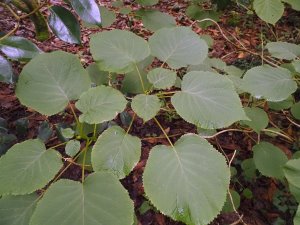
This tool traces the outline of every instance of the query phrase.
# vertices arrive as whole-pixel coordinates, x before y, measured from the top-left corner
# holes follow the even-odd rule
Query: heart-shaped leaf
[[[10,36],[0,41],[0,49],[5,55],[14,60],[24,60],[26,61],[31,59],[43,52],[38,47],[30,41],[22,37],[12,36]]]
[[[151,70],[147,75],[147,80],[148,78],[149,82],[153,84],[154,88],[160,89],[164,89],[172,87],[175,84],[177,75],[176,74],[176,73],[170,70],[162,68],[158,68]]]
[[[52,184],[38,204],[31,220],[30,225],[47,225],[62,224],[62,222],[66,224],[79,225],[103,224],[108,225],[133,225],[133,204],[126,191],[117,179],[116,177],[109,173],[95,173],[88,176],[83,184],[79,182],[64,179]]]
[[[79,44],[81,43],[80,36],[80,26],[76,18],[70,11],[63,7],[59,6],[52,6],[50,9],[50,14],[48,22],[50,27],[57,37],[64,41],[73,44],[71,43]]]
[[[57,113],[63,110],[68,104],[72,100],[78,99],[80,95],[90,87],[90,80],[87,73],[82,66],[79,59],[74,55],[64,52],[58,51],[56,52],[41,54],[32,60],[23,68],[17,85],[16,94],[22,104],[32,108],[41,113],[49,116]]]
[[[297,84],[294,80],[289,70],[282,68],[275,68],[268,65],[255,67],[247,71],[243,78],[242,89],[250,93],[255,97],[259,99],[264,98],[270,101],[278,102],[286,99],[293,93],[297,90]]]
[[[0,158],[0,183],[2,184],[0,187],[0,195],[6,195],[10,194],[15,195],[29,194],[39,189],[44,187],[57,173],[63,165],[62,163],[60,154],[56,151],[52,149],[46,151],[45,145],[38,139],[34,140],[28,140],[21,143],[15,145],[9,149],[7,153]]]
[[[150,52],[148,44],[144,39],[131,32],[123,30],[118,30],[116,29],[111,31],[104,31],[100,33],[93,35],[91,38],[90,46],[93,57],[97,62],[101,70],[113,72],[123,73],[127,73],[135,69],[136,64],[149,56]]]
[[[202,63],[207,56],[208,52],[208,47],[205,41],[203,40],[195,33],[188,27],[177,27],[175,28],[164,28],[159,30],[152,35],[149,40],[149,44],[151,49],[151,54],[156,57],[162,61],[167,63],[171,68],[176,69],[190,65],[196,65]]]
[[[110,171],[116,175],[120,179],[121,179],[128,175],[139,161],[141,153],[141,142],[139,138],[132,136],[128,134],[120,127],[116,126],[112,126],[105,131],[101,134],[93,147],[92,154],[92,166],[95,171]]]
[[[250,127],[257,133],[258,133],[263,129],[267,127],[269,120],[267,113],[262,109],[257,107],[249,108],[251,107],[246,107],[244,108],[246,115],[250,120],[246,120],[241,122],[244,124],[245,124]]]
[[[138,13],[142,18],[143,25],[148,29],[154,32],[155,31],[161,29],[161,28],[174,27],[176,26],[176,22],[174,18],[170,15],[166,13],[161,12],[157,10],[140,10]]]
[[[83,113],[79,118],[80,122],[85,122],[91,124],[96,124],[111,120],[115,118],[117,114],[121,112],[125,109],[127,102],[123,95],[117,90],[111,87],[99,86],[94,88],[90,88],[87,92],[83,93],[80,98],[76,103],[76,107]]]
[[[163,213],[178,221],[181,221],[187,224],[209,224],[218,214],[221,210],[225,201],[230,178],[230,173],[224,157],[216,150],[204,139],[196,135],[190,134],[181,137],[172,148],[164,145],[160,145],[156,146],[151,150],[150,155],[145,168],[143,179],[145,192],[150,201]]]
[[[161,103],[159,99],[156,95],[151,95],[139,94],[134,97],[132,101],[131,106],[134,111],[139,117],[143,118],[144,122],[146,122],[156,116],[156,115],[159,111],[161,106]]]
[[[205,129],[212,129],[226,127],[239,120],[248,120],[243,110],[242,105],[238,96],[234,89],[232,82],[224,76],[210,72],[194,71],[188,73],[183,77],[182,86],[182,90],[174,95],[171,99],[173,105],[180,116],[187,121]]]
[[[273,57],[281,59],[292,60],[300,56],[300,45],[284,42],[271,42],[267,44],[266,47],[270,53]]]
[[[285,164],[288,160],[287,156],[277,147],[267,142],[260,142],[260,143],[254,146],[253,149],[253,157],[256,168],[265,176],[279,178],[277,179],[282,179],[284,176],[283,172],[283,168]]]
[[[284,12],[284,4],[280,1],[282,0],[254,0],[253,3],[253,7],[255,11],[259,18],[268,23],[275,25],[275,24],[282,16]]]

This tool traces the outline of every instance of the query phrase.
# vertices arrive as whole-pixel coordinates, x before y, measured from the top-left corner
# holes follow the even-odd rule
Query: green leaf
[[[300,171],[300,159],[291,159],[293,160],[289,160],[285,165],[283,171],[284,169],[284,174],[289,183],[290,184],[292,185],[296,188],[300,189],[300,175],[299,177]]]
[[[111,120],[115,118],[117,114],[121,112],[125,109],[127,102],[123,95],[117,90],[111,87],[107,87],[102,85],[94,88],[91,88],[86,92],[82,94],[80,98],[76,103],[76,108],[80,110],[83,114],[79,118],[80,122],[85,122],[91,124],[96,124]]]
[[[293,220],[294,225],[300,225],[300,207],[299,205],[295,216]]]
[[[132,72],[125,74],[125,76],[122,82],[122,86],[121,91],[124,93],[138,94],[143,93],[151,88],[151,84],[148,80],[147,78],[146,67],[150,65],[153,61],[153,57],[149,56],[144,60],[140,62],[136,68]],[[142,87],[141,79],[143,83]],[[145,91],[144,89],[143,91],[143,86],[144,86]]]
[[[300,60],[296,60],[292,62],[292,64],[296,72],[300,73]]]
[[[0,82],[13,83],[13,72],[10,62],[4,58],[4,57],[0,55]]]
[[[229,195],[230,194],[227,194],[227,198],[222,210],[222,213],[226,213],[233,212],[235,211],[233,207],[231,199]],[[230,190],[230,193],[232,197],[233,203],[235,207],[235,209],[238,209],[240,205],[240,195],[234,190]]]
[[[250,93],[256,98],[260,99],[261,98],[265,98],[266,100],[275,102],[282,101],[286,99],[293,93],[297,90],[297,85],[292,76],[289,70],[282,68],[275,68],[268,65],[261,66],[255,67],[247,71],[243,78],[242,89]]]
[[[147,74],[147,80],[148,78],[149,82],[153,84],[154,88],[161,89],[166,89],[171,87],[175,84],[176,78],[177,77],[176,72],[167,69],[161,68],[156,68],[152,70]]]
[[[201,21],[202,20],[207,19],[211,19],[217,22],[221,19],[219,19],[219,14],[217,11],[213,10],[207,10],[197,5],[190,5],[186,10],[186,12],[187,16],[195,20]],[[204,29],[212,25],[216,25],[211,21],[203,21],[198,23],[198,26]]]
[[[7,153],[0,158],[0,183],[2,184],[0,187],[0,195],[6,195],[10,194],[15,195],[29,194],[39,189],[44,187],[57,173],[63,165],[60,154],[56,151],[52,149],[46,150],[45,146],[40,140],[36,139],[34,140],[28,140],[21,143],[15,145],[9,149]]]
[[[282,150],[268,142],[260,142],[260,143],[254,146],[253,149],[253,157],[256,168],[260,171],[262,175],[275,178],[282,179],[284,176],[283,172],[283,168],[285,164],[288,160],[287,156],[282,152]]]
[[[92,82],[98,86],[106,84],[108,84],[109,80],[109,72],[105,71],[101,71],[96,63],[91,63],[86,69]]]
[[[96,0],[71,0],[71,4],[76,13],[78,14],[83,21],[88,23],[93,24],[100,25],[101,23],[101,17],[99,8],[95,1]]]
[[[148,44],[144,39],[138,36],[131,32],[123,30],[119,30],[115,29],[110,31],[105,31],[96,34],[91,37],[90,46],[91,52],[93,57],[99,66],[101,70],[112,72],[122,73],[126,73],[131,71],[135,69],[136,64],[144,59],[149,56],[150,52]]]
[[[172,96],[171,101],[177,112],[182,118],[189,122],[194,124],[198,127],[201,127],[207,129],[212,129],[226,127],[239,120],[246,119],[247,118],[242,108],[242,105],[238,96],[234,89],[232,82],[225,77],[215,73],[209,72],[195,71],[187,73],[183,78],[182,85],[182,91],[179,92]]]
[[[300,102],[298,102],[294,104],[291,108],[291,113],[293,116],[295,118],[299,120],[300,120]]]
[[[38,128],[38,134],[37,138],[44,142],[45,144],[48,141],[52,134],[53,133],[52,128],[51,126],[50,128],[50,125],[48,121],[43,121]]]
[[[38,47],[30,41],[22,37],[12,36],[10,36],[0,41],[0,50],[8,57],[14,60],[28,61],[43,52]]]
[[[300,202],[300,188],[299,188],[295,186],[290,183],[289,184],[289,189],[291,193],[295,198],[298,203]]]
[[[173,16],[170,15],[166,13],[161,12],[157,10],[142,10],[138,12],[139,14],[142,18],[142,22],[145,28],[146,28],[153,32],[158,30],[162,28],[175,27],[176,25],[176,21]]]
[[[292,60],[300,56],[300,45],[284,42],[271,42],[267,44],[266,47],[270,53],[273,57],[281,59]]]
[[[150,50],[151,48],[151,54],[156,57],[160,60],[167,63],[171,68],[176,69],[190,65],[196,65],[202,63],[207,56],[208,52],[208,47],[205,41],[199,38],[199,36],[195,33],[188,27],[178,27],[174,28],[164,28],[159,30],[152,35],[149,40]]]
[[[151,95],[139,94],[134,97],[131,103],[131,106],[135,113],[145,121],[143,122],[146,122],[156,116],[160,109],[161,105],[161,103],[159,99],[156,95]]]
[[[276,22],[282,17],[284,10],[284,4],[280,1],[282,0],[254,0],[253,3],[253,7],[255,11],[259,18],[268,23],[275,25]]]
[[[30,225],[63,225],[61,224],[84,225],[100,224],[111,225],[132,225],[133,221],[133,204],[128,195],[128,194],[117,179],[111,173],[95,173],[88,176],[83,184],[79,182],[70,180],[63,179],[51,185],[50,187],[39,202],[31,220]]]
[[[247,117],[251,120],[243,120],[242,123],[248,126],[253,129],[256,133],[260,133],[261,130],[267,127],[269,120],[267,113],[262,109],[257,107],[249,108],[251,107],[245,107],[244,109]]]
[[[283,0],[283,2],[285,2],[291,5],[291,7],[295,10],[300,11],[300,1],[296,0]],[[300,222],[299,223],[300,225]]]
[[[64,52],[58,51],[56,52],[41,54],[32,60],[23,68],[17,85],[16,94],[23,105],[30,107],[41,113],[49,116],[57,113],[63,110],[67,106],[70,101],[78,99],[80,95],[90,87],[90,81],[86,72],[82,66],[78,58],[74,55]]]
[[[156,4],[160,1],[158,0],[136,0],[135,2],[141,5],[146,6],[151,6]]]
[[[102,19],[101,23],[102,27],[106,28],[111,26],[114,22],[116,19],[116,14],[112,11],[108,10],[106,7],[102,6],[100,6],[100,11],[102,16],[101,21]]]
[[[292,106],[294,102],[294,98],[291,96],[288,97],[288,98],[282,101],[278,102],[268,102],[268,105],[270,109],[278,111],[285,109],[287,109],[291,107]]]
[[[74,137],[75,131],[70,128],[62,128],[61,131],[62,136],[67,139],[69,139],[73,137]]]
[[[81,43],[80,34],[80,25],[76,18],[70,11],[63,7],[59,6],[53,6],[48,10],[50,11],[50,15],[48,21],[49,25],[56,36],[65,42],[79,44]]]
[[[139,160],[141,155],[141,140],[137,137],[132,136],[126,133],[121,127],[117,126],[112,126],[102,133],[97,140],[92,150],[92,165],[95,171],[109,171],[116,175],[120,179],[121,179],[128,175],[132,170]]]
[[[207,224],[215,218],[221,210],[225,201],[230,178],[230,171],[223,156],[208,143],[205,139],[193,134],[189,134],[181,137],[174,146],[174,148],[163,145],[157,145],[151,150],[149,158],[146,165],[143,178],[145,193],[154,206],[164,214],[171,217],[175,220],[183,222],[190,225],[199,224]]]
[[[256,173],[256,166],[255,166],[253,158],[248,158],[250,159],[246,159],[242,161],[241,166],[242,169],[245,177],[246,178],[250,180],[255,177]]]
[[[67,143],[65,147],[65,150],[66,154],[72,157],[74,157],[80,150],[80,146],[81,148],[80,142],[77,140],[71,140],[68,142]]]
[[[3,196],[0,200],[0,224],[3,225],[28,225],[31,217],[36,206],[37,201],[38,199],[38,195],[36,194],[29,194],[31,195],[11,196]]]

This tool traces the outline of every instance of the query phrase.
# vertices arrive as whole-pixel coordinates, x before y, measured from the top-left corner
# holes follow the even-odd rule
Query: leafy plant
[[[176,26],[173,20],[154,22],[155,16],[167,19],[167,15],[144,8],[134,14],[149,22],[147,27],[154,32],[148,41],[130,31],[116,29],[91,35],[90,48],[95,63],[84,68],[77,56],[61,51],[42,53],[36,46],[21,38],[6,37],[1,40],[1,51],[12,59],[29,61],[23,68],[16,86],[16,96],[23,105],[47,116],[56,115],[69,108],[74,118],[74,123],[67,127],[58,127],[57,135],[61,135],[64,141],[56,146],[47,146],[39,139],[30,139],[12,146],[0,159],[0,215],[0,223],[6,225],[17,224],[32,225],[73,224],[78,225],[100,223],[110,225],[132,225],[134,220],[133,202],[119,180],[129,175],[140,159],[142,147],[141,138],[131,135],[131,129],[138,116],[146,123],[151,120],[159,127],[169,145],[157,145],[151,149],[143,176],[145,194],[152,205],[165,215],[189,225],[208,224],[222,211],[235,211],[240,201],[240,195],[230,188],[231,166],[232,160],[228,160],[206,140],[228,131],[236,131],[256,134],[258,139],[253,148],[253,157],[240,163],[246,177],[252,180],[257,168],[262,175],[275,178],[287,183],[291,192],[299,202],[300,197],[299,158],[289,159],[279,148],[268,142],[260,140],[261,134],[268,132],[295,141],[282,131],[274,131],[266,110],[268,104],[280,104],[289,99],[292,103],[282,108],[289,109],[288,115],[299,121],[299,103],[294,95],[299,85],[299,46],[281,42],[269,43],[266,48],[274,59],[289,61],[292,69],[285,68],[281,61],[271,62],[250,69],[244,73],[236,67],[228,66],[220,60],[208,58],[208,44],[189,27]],[[59,6],[51,6],[50,26],[55,30],[55,24],[60,24],[65,32],[61,38],[72,43],[78,43],[79,29],[70,12]],[[182,135],[174,144],[159,120],[171,107],[179,117],[198,128],[198,134],[189,133]],[[73,1],[72,5],[78,14],[88,23],[100,24],[96,18],[79,10],[83,5],[94,11],[93,3],[84,1]],[[81,167],[81,182],[60,178],[73,163]],[[0,72],[2,81],[11,82],[12,76],[10,67],[4,58]],[[123,128],[112,121],[118,116],[124,120],[126,109],[132,111],[129,121]],[[155,5],[158,1],[136,1],[143,6]],[[121,85],[114,85],[117,76]],[[227,130],[216,131],[230,126],[234,127]],[[299,220],[299,208],[294,220]],[[8,134],[5,125],[1,132]],[[63,152],[57,148],[65,145]],[[68,161],[65,167],[62,160]]]

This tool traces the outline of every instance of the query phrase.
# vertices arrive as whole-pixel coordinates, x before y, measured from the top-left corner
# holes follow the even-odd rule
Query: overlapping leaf
[[[65,8],[61,6],[52,6],[50,9],[50,15],[48,21],[50,27],[57,37],[66,42],[71,43],[79,44],[81,43],[80,36],[80,25],[76,18],[70,11]]]
[[[87,22],[87,23],[99,25],[101,24],[101,18],[100,11],[98,6],[94,0],[71,0],[71,3],[73,8],[83,21]]]
[[[100,33],[93,35],[90,42],[91,50],[93,57],[97,62],[101,69],[106,71],[122,73],[126,73],[134,70],[137,63],[143,60],[149,56],[150,52],[148,44],[145,40],[131,32],[123,30],[113,30],[111,31],[104,31]]]
[[[43,52],[34,44],[30,41],[22,37],[12,36],[10,36],[0,41],[0,50],[7,56],[12,59],[17,60],[29,60]]]
[[[232,82],[225,77],[215,73],[209,72],[188,72],[183,78],[182,85],[182,91],[178,92],[171,98],[173,106],[174,106],[177,112],[183,119],[200,127],[208,129],[220,128],[225,127],[239,120],[248,119],[245,114],[238,96],[234,89]]]
[[[28,140],[18,144],[14,145],[5,155],[0,158],[0,184],[1,182],[0,191],[0,195],[6,195],[11,194],[15,195],[22,194],[28,194],[33,192],[38,189],[42,188],[53,178],[63,165],[62,163],[60,154],[56,151],[52,149],[46,150],[45,146],[40,140],[36,139],[37,140]]]
[[[151,49],[151,54],[156,57],[162,61],[167,63],[171,68],[176,69],[190,65],[196,65],[202,63],[207,56],[208,52],[208,47],[205,41],[199,38],[199,36],[195,33],[188,27],[178,27],[174,28],[164,28],[159,30],[152,35],[149,40],[149,44]]]
[[[250,120],[241,121],[243,122],[243,123],[250,127],[257,133],[258,133],[263,129],[267,127],[269,120],[267,113],[262,109],[257,107],[251,107],[253,108],[248,107],[244,108],[244,109],[247,116]]]
[[[267,142],[260,142],[260,143],[254,146],[253,149],[253,154],[254,152],[253,158],[257,169],[265,176],[281,179],[284,177],[283,168],[285,164],[288,160],[287,156],[277,147]]]
[[[292,60],[300,56],[300,45],[284,42],[271,42],[267,44],[266,47],[270,53],[273,57],[281,59]]]
[[[147,74],[147,79],[148,79],[150,83],[152,83],[154,88],[160,89],[164,89],[172,87],[175,83],[176,79],[177,76],[175,72],[167,69],[161,68],[157,68],[152,70]]]
[[[34,193],[35,194],[16,196],[3,196],[0,200],[0,224],[3,225],[28,225],[31,217],[36,206],[38,195]]]
[[[109,171],[115,174],[120,180],[129,174],[140,159],[141,151],[141,142],[139,138],[130,135],[125,132],[122,128],[117,126],[114,126],[109,128],[101,134],[93,147],[92,152],[92,166],[95,171]]]
[[[0,82],[12,83],[13,81],[13,73],[11,65],[8,60],[7,60],[2,56],[0,54]]]
[[[17,85],[16,94],[23,105],[30,107],[41,113],[49,116],[57,113],[63,110],[68,104],[72,100],[78,99],[82,92],[86,91],[90,85],[90,81],[87,73],[82,66],[78,58],[74,55],[64,52],[59,51],[55,52],[42,54],[32,60],[23,68]]]
[[[253,3],[253,7],[259,18],[266,22],[275,25],[276,22],[282,17],[284,10],[284,4],[280,1],[282,0],[254,0]]]
[[[117,90],[111,87],[102,86],[102,85],[97,87],[89,89],[89,90],[81,95],[80,99],[76,102],[76,106],[82,113],[79,118],[80,122],[85,122],[91,124],[96,124],[111,120],[115,118],[117,114],[121,112],[125,109],[127,102],[123,95]]]
[[[196,135],[189,134],[181,137],[176,143],[173,148],[162,145],[155,146],[151,151],[145,169],[143,179],[145,193],[152,203],[156,207],[163,213],[178,221],[191,225],[196,224],[207,224],[213,220],[221,210],[225,201],[230,177],[229,169],[226,164],[225,158],[218,152],[204,139]]]
[[[161,29],[161,28],[174,27],[176,26],[176,22],[174,18],[170,15],[166,13],[161,12],[157,10],[142,10],[144,11],[139,11],[139,14],[142,18],[143,25],[148,29],[154,32],[155,31]]]
[[[293,185],[296,188],[300,189],[300,175],[299,177],[300,171],[300,159],[291,159],[293,160],[289,160],[284,167],[284,174],[289,183]]]
[[[260,66],[252,68],[253,69],[248,70],[243,78],[242,89],[250,93],[255,97],[259,99],[264,98],[270,101],[278,102],[286,99],[293,93],[297,90],[297,85],[292,76],[289,70],[282,68],[275,68],[268,65],[263,65],[265,66]]]
[[[119,182],[116,177],[109,173],[95,173],[88,176],[83,184],[79,182],[64,179],[52,184],[38,204],[31,220],[30,225],[48,225],[61,224],[84,225],[98,224],[113,225],[133,225],[133,204],[126,191]]]

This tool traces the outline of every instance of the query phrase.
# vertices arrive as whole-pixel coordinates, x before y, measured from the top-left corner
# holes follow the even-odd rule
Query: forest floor
[[[184,14],[187,7],[187,1],[179,0],[162,0],[154,7],[161,11],[169,13],[175,17],[178,25],[187,26],[192,26],[193,30],[201,35],[206,34],[211,36],[214,42],[210,50],[210,56],[220,58],[228,64],[237,66],[243,69],[247,69],[261,64],[260,58],[248,52],[259,52],[262,40],[266,41],[285,40],[300,44],[300,15],[293,11],[286,10],[284,17],[278,22],[275,28],[268,25],[260,20],[254,15],[247,15],[244,10],[235,6],[225,10],[222,14],[219,24],[223,32],[215,25],[202,29]],[[251,180],[245,179],[241,174],[240,162],[252,156],[251,150],[257,138],[256,134],[232,133],[228,132],[208,140],[230,159],[234,156],[234,151],[238,150],[232,163],[238,170],[231,187],[241,194],[246,187],[252,192],[253,197],[241,195],[241,203],[237,213],[221,213],[212,224],[238,224],[239,216],[243,216],[243,220],[247,225],[292,224],[292,215],[289,207],[295,207],[288,197],[283,198],[277,196],[287,196],[287,191],[280,182],[258,175]],[[144,125],[142,120],[137,119],[131,131],[132,134],[142,138],[143,148],[141,160],[130,175],[121,182],[128,191],[134,203],[139,225],[177,225],[182,224],[171,220],[151,207],[144,196],[142,181],[142,174],[150,149],[159,143],[168,144],[161,131],[152,120]],[[14,85],[0,84],[0,116],[8,121],[11,133],[16,134],[19,142],[29,138],[35,138],[38,133],[38,128],[43,121],[48,121],[53,129],[62,116],[47,117],[30,110],[20,104],[14,93]],[[32,41],[42,50],[46,52],[61,50],[77,54],[82,60],[83,65],[87,66],[93,61],[89,49],[89,39],[91,34],[101,32],[102,28],[88,28],[82,27],[82,46],[65,43],[54,36],[42,43],[35,40],[34,28],[29,20],[24,20],[15,35],[25,37]],[[179,138],[179,134],[196,131],[195,127],[179,118],[173,118],[167,119],[158,117],[166,131],[171,137],[174,142]],[[118,13],[117,19],[109,29],[121,29],[130,30],[147,39],[152,33],[144,28],[140,21],[132,20],[129,16]],[[13,28],[16,22],[9,12],[0,7],[0,27],[2,32],[8,32]],[[280,148],[290,157],[292,145],[280,137],[270,139],[266,136],[261,138],[271,141]],[[71,179],[79,180],[81,175],[81,168],[75,165],[70,167],[63,177]],[[25,117],[29,122],[24,133],[17,132],[16,121]],[[285,118],[279,117],[275,114],[269,114],[270,121],[276,125],[286,123]],[[63,116],[65,123],[71,123],[74,119],[67,109]],[[53,146],[59,142],[55,137],[47,141],[47,146]],[[100,1],[100,4],[115,10],[110,1]],[[14,61],[14,70],[18,73],[23,66]],[[136,5],[127,0],[126,5],[134,8]],[[228,37],[235,45],[228,42],[223,36]],[[287,209],[282,209],[279,205],[286,205]],[[121,125],[119,117],[115,121]],[[294,130],[286,130],[292,135]],[[59,1],[55,4],[63,4]],[[247,50],[243,50],[243,45]],[[277,205],[273,203],[277,200]]]

